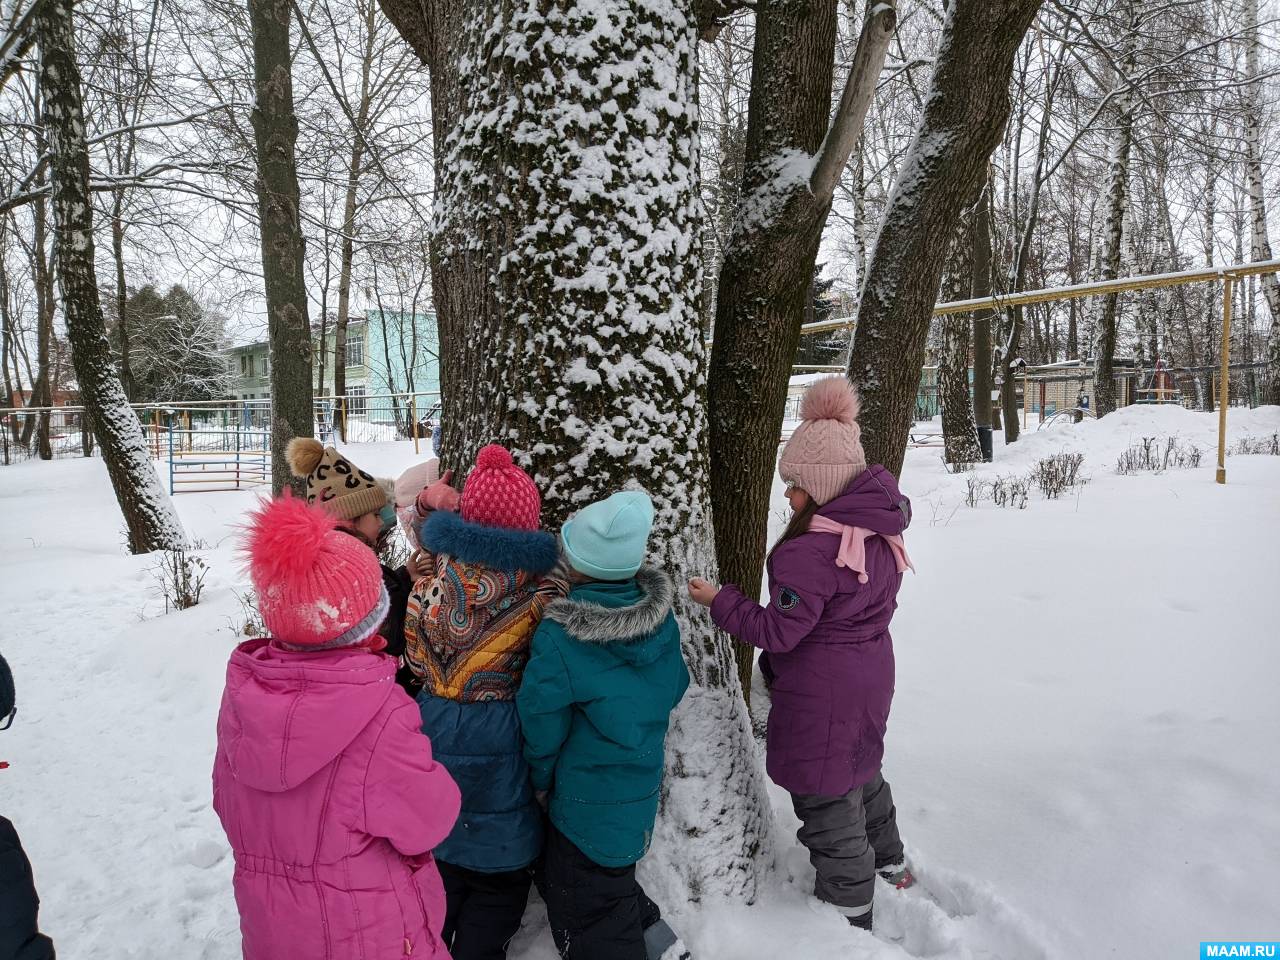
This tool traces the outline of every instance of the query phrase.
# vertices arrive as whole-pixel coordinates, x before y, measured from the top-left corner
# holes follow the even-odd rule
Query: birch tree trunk
[[[497,441],[510,446],[544,493],[544,522],[553,527],[580,506],[634,482],[646,487],[658,507],[649,556],[677,579],[715,573],[707,477],[704,348],[701,340],[695,84],[695,27],[690,6],[667,0],[642,5],[610,0],[519,8],[482,0],[420,4],[382,1],[404,36],[431,62],[436,124],[451,121],[437,137],[437,222],[432,251],[440,322],[446,464],[470,464],[480,444]],[[675,610],[694,684],[675,715],[667,743],[667,772],[653,853],[644,865],[667,903],[713,897],[754,898],[758,869],[769,860],[770,812],[729,641],[680,590]]]
[[[975,427],[993,429],[993,380],[994,358],[992,338],[992,321],[996,311],[985,309],[973,313],[972,318],[974,375],[973,384],[973,402]],[[992,285],[992,254],[991,231],[993,189],[988,177],[973,213],[970,295],[974,298],[990,297]]]
[[[932,308],[936,302],[946,254],[946,240],[952,235],[965,200],[975,195],[1010,112],[1009,88],[1014,56],[1040,5],[1040,0],[959,0],[949,4],[924,110],[883,219],[861,297],[849,375],[861,387],[863,444],[870,462],[880,462],[896,474],[901,472],[921,371]]]
[[[1261,141],[1263,82],[1259,66],[1258,0],[1245,0],[1245,15],[1246,71],[1249,82],[1246,89],[1245,112],[1246,170],[1252,222],[1251,237],[1251,255],[1254,261],[1271,260],[1272,254],[1267,229]],[[1266,351],[1267,366],[1263,392],[1263,403],[1280,404],[1280,277],[1273,273],[1261,274],[1259,279],[1272,321]]]
[[[1116,109],[1108,167],[1108,184],[1106,196],[1106,212],[1100,280],[1114,280],[1119,276],[1122,257],[1124,228],[1128,202],[1128,183],[1134,119],[1134,99],[1132,94],[1122,92],[1115,97]],[[1114,411],[1117,405],[1114,365],[1117,340],[1118,292],[1102,296],[1095,333],[1094,384],[1094,414],[1100,418]],[[1117,75],[1116,82],[1119,87],[1126,86],[1135,63],[1139,0],[1127,0],[1128,26],[1124,39],[1121,63],[1124,73]]]
[[[312,343],[304,278],[304,241],[300,226],[299,197],[295,152],[298,124],[293,105],[290,36],[291,8],[289,0],[247,0],[253,47],[255,98],[251,119],[255,137],[257,168],[256,182],[270,350],[272,487],[275,494],[291,483],[301,495],[301,482],[291,477],[284,451],[291,438],[313,436],[313,397],[311,377]]]
[[[98,291],[94,256],[93,209],[89,191],[89,156],[85,139],[80,74],[75,58],[71,0],[45,0],[34,22],[40,48],[40,81],[43,97],[43,122],[49,142],[56,253],[67,334],[82,401],[89,412],[114,491],[127,526],[130,549],[135,553],[184,547],[184,533],[153,468],[142,427],[128,402],[116,371],[108,341]]]
[[[950,314],[940,318],[941,330],[941,351],[938,374],[944,442],[944,456],[947,463],[954,464],[979,462],[982,458],[974,418],[968,371],[971,320],[964,314]],[[960,228],[952,242],[952,254],[944,287],[946,299],[953,301],[971,297],[973,274],[970,259],[974,245],[972,224],[962,217]]]
[[[815,262],[838,173],[844,169],[858,136],[897,20],[892,4],[870,5],[835,126],[829,120],[837,15],[835,2],[812,3],[807,0],[763,0],[758,11],[741,201],[721,272],[708,395],[711,436],[711,493],[714,510],[717,556],[723,581],[738,586],[748,597],[759,597],[766,549],[769,502],[788,385],[806,305],[811,303]],[[737,653],[743,691],[749,691],[755,650],[742,646]],[[843,105],[862,97],[851,116]]]

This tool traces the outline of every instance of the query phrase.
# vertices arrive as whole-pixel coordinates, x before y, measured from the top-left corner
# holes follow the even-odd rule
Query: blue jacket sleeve
[[[820,556],[816,556],[802,544],[786,545],[774,554],[771,576],[769,605],[763,607],[745,596],[738,588],[728,585],[722,588],[711,605],[710,613],[717,626],[744,642],[768,652],[781,653],[792,649],[809,634],[822,617],[826,604],[837,591],[836,567]]]
[[[543,623],[536,629],[531,646],[531,652],[516,699],[524,740],[524,755],[530,767],[532,784],[536,791],[546,791],[552,788],[557,758],[570,730],[574,698],[568,671],[554,635],[557,628],[553,623]]]

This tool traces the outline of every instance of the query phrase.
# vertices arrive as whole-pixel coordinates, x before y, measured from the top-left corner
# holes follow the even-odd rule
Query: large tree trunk
[[[721,270],[708,393],[711,440],[711,491],[715,522],[716,550],[722,578],[752,597],[759,596],[766,548],[769,503],[788,384],[806,306],[811,303],[815,262],[835,183],[855,144],[896,22],[894,7],[881,3],[865,22],[843,100],[863,97],[852,118],[842,109],[828,137],[837,16],[835,2],[812,3],[807,0],[763,0],[757,19],[741,206]],[[755,650],[741,646],[737,659],[744,691],[749,690]]]
[[[129,405],[115,368],[99,299],[95,265],[91,199],[89,193],[89,155],[85,141],[80,72],[75,60],[71,0],[45,0],[35,21],[40,47],[40,79],[44,104],[43,122],[49,142],[58,273],[68,337],[82,401],[89,412],[116,497],[128,528],[130,549],[135,553],[183,548],[186,537],[153,468],[141,425]]]
[[[40,459],[52,460],[52,452],[49,408],[53,402],[52,344],[55,302],[53,272],[51,268],[47,229],[48,204],[44,198],[36,200],[33,216],[32,266],[34,275],[37,311],[37,378],[33,385],[29,406],[42,408],[36,418],[28,418],[24,431],[24,443],[30,442],[30,431],[34,428],[36,435],[36,452]]]
[[[299,219],[299,192],[295,156],[298,123],[293,109],[290,36],[291,8],[289,0],[247,0],[253,43],[255,98],[251,116],[255,137],[258,175],[256,181],[270,350],[272,487],[277,494],[290,483],[302,494],[301,482],[291,477],[284,451],[291,438],[313,436],[312,343],[304,278],[304,242]]]
[[[932,309],[936,301],[949,239],[966,200],[975,195],[1009,114],[1009,85],[1015,53],[1040,4],[1040,0],[956,0],[948,8],[925,109],[887,207],[861,297],[849,375],[862,388],[862,435],[869,462],[880,462],[896,474],[901,471],[918,388]]]
[[[1259,38],[1258,31],[1258,0],[1245,0],[1245,15],[1246,71],[1249,82],[1245,100],[1245,126],[1246,170],[1252,220],[1251,241],[1251,256],[1256,261],[1271,260],[1272,254],[1267,229],[1261,140],[1262,104],[1262,82],[1258,59]],[[1267,349],[1267,366],[1263,398],[1263,403],[1280,404],[1280,277],[1273,273],[1266,273],[1259,278],[1272,320]]]
[[[658,509],[649,555],[677,579],[715,572],[707,483],[704,351],[700,331],[696,114],[694,109],[695,31],[690,8],[661,0],[641,6],[613,0],[514,10],[478,0],[423,5],[382,0],[398,28],[431,60],[435,119],[456,121],[436,137],[439,225],[432,245],[442,345],[445,461],[468,465],[482,443],[501,441],[512,448],[544,493],[544,520],[553,527],[581,505],[637,481],[650,492]],[[680,590],[675,607],[693,683],[668,736],[663,812],[649,869],[662,869],[667,900],[755,896],[758,867],[769,860],[770,817],[730,642]],[[458,69],[464,59],[485,69]]]

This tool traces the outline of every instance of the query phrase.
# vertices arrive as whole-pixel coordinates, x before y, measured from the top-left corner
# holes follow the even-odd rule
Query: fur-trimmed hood
[[[536,576],[543,576],[555,568],[559,559],[559,548],[556,538],[551,533],[492,527],[465,521],[456,513],[440,510],[432,513],[422,524],[419,533],[420,541],[425,549],[433,553],[443,554],[462,562],[509,572],[521,571]]]
[[[573,638],[583,642],[608,646],[629,659],[646,662],[657,656],[661,649],[649,650],[645,641],[653,638],[670,614],[674,593],[673,581],[662,571],[653,567],[643,567],[632,580],[619,583],[591,582],[573,587],[567,597],[552,601],[547,610],[546,619],[555,621]]]

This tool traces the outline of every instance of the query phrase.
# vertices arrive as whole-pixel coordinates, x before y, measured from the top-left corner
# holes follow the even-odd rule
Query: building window
[[[359,328],[346,342],[346,367],[363,366],[365,361],[365,347],[363,333],[363,328]]]
[[[348,387],[348,393],[350,400],[349,411],[348,415],[362,417],[367,415],[366,387],[362,385]]]
[[[269,356],[263,356],[261,359],[261,377],[268,377],[270,373],[270,361]]]
[[[242,377],[247,377],[249,374],[249,362],[251,358],[247,355],[240,355],[240,371]]]

